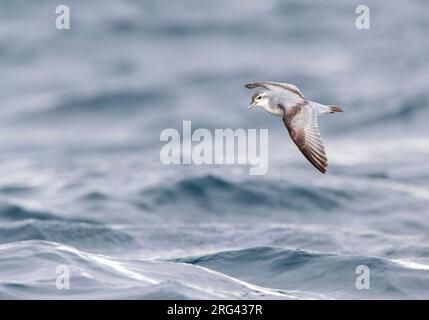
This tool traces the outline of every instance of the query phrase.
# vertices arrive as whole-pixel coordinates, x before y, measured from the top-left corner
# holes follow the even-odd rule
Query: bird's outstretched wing
[[[305,157],[322,173],[326,173],[328,166],[327,159],[322,140],[317,123],[317,113],[312,108],[306,100],[290,108],[286,109],[283,121],[292,139]]]
[[[268,90],[283,89],[288,91],[294,94],[303,99],[304,99],[304,96],[300,90],[295,85],[287,83],[272,82],[268,82],[267,81],[263,82],[258,82],[250,83],[245,85],[246,88],[251,89],[258,87],[261,87]]]

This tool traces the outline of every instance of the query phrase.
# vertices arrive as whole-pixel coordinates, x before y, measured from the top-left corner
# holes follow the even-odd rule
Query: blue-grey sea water
[[[429,31],[429,1],[308,1],[252,0],[60,1],[70,7],[72,29],[60,31],[55,26],[57,1],[47,0],[0,1],[0,299],[296,299],[429,299]],[[183,120],[191,120],[193,128],[269,128],[269,166],[267,175],[251,176],[246,166],[182,165],[164,166],[160,160],[160,132],[167,128],[181,128]],[[295,83],[310,100],[341,106],[346,111],[318,118],[329,161],[328,175],[321,175],[297,150],[280,120],[260,110],[247,111],[251,92],[242,86],[257,79]],[[370,30],[358,30],[355,25],[357,5],[364,4],[370,8]],[[360,287],[356,267],[364,265],[369,271],[369,289]],[[68,267],[70,278],[69,289],[57,289],[58,279]]]

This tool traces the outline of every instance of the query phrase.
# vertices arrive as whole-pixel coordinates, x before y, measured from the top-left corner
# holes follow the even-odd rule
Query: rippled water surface
[[[357,1],[222,1],[70,1],[71,31],[58,31],[55,27],[55,1],[0,1],[0,251],[0,299],[50,298],[215,299],[404,299],[429,298],[429,148],[427,120],[429,116],[429,25],[427,1],[366,1],[371,11],[371,29],[359,32],[355,27]],[[183,120],[192,120],[192,128],[269,128],[269,168],[266,176],[250,176],[244,166],[165,166],[159,161],[160,133],[164,128],[181,128]],[[258,110],[247,111],[250,93],[242,84],[256,80],[293,82],[312,100],[341,106],[346,112],[320,117],[319,124],[325,143],[330,165],[328,175],[321,175],[297,152],[280,120]],[[355,285],[359,264],[370,269],[370,290],[358,290]],[[70,269],[70,290],[57,290],[58,265]]]

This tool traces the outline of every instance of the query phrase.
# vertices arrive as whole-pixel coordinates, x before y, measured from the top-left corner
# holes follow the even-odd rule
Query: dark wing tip
[[[245,87],[249,89],[252,89],[258,86],[258,84],[252,83],[247,83],[249,84],[245,84]]]
[[[341,108],[337,106],[331,106],[330,109],[331,107],[331,112],[343,112],[345,111]]]
[[[323,174],[326,174],[327,172],[328,167],[327,163],[323,163],[321,164],[313,160],[310,160],[310,163]]]
[[[303,147],[305,148],[300,148],[300,149],[303,154],[312,165],[322,173],[325,174],[327,173],[328,165],[327,160],[321,158],[314,153],[314,151],[307,147]]]

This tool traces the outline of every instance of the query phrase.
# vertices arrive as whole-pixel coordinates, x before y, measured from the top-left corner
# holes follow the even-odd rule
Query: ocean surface
[[[61,1],[71,8],[71,30],[56,30],[55,25],[57,0],[0,1],[0,299],[414,299],[429,299],[429,30],[429,1],[364,1],[370,9],[370,30],[357,30],[355,10],[360,1],[240,1],[236,0],[132,1]],[[267,175],[250,176],[247,166],[206,165],[163,165],[160,160],[160,132],[167,128],[181,128],[183,120],[191,120],[193,128],[269,129],[269,165]],[[329,160],[329,173],[323,176],[306,161],[293,144],[280,120],[260,110],[247,111],[251,92],[242,86],[257,79],[295,83],[310,100],[341,106],[346,112],[321,116],[319,122]],[[357,266],[366,266],[369,273],[369,289],[359,289]],[[58,278],[65,275],[61,270],[69,270],[69,288],[58,289]]]

